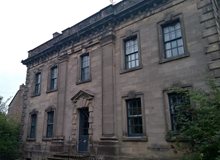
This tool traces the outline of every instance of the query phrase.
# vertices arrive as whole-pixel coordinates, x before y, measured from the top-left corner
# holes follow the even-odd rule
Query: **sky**
[[[28,51],[51,39],[54,32],[61,32],[67,28],[70,27],[111,4],[110,0],[41,0],[1,0],[0,3],[0,70],[0,96],[3,96],[5,100],[15,95],[21,84],[25,84],[26,66],[22,65],[21,60],[27,59]],[[114,0],[114,3],[117,3],[121,0]]]

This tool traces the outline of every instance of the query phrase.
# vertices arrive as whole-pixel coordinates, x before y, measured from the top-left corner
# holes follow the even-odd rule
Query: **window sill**
[[[31,95],[31,98],[37,97],[41,95],[42,94],[35,94]]]
[[[180,56],[179,56],[168,58],[164,58],[160,59],[159,63],[161,64],[164,63],[168,62],[173,61],[184,58],[189,57],[189,54],[188,53]]]
[[[43,136],[42,141],[52,141],[53,139],[53,137],[48,138],[50,137],[46,138],[48,137],[44,137]]]
[[[124,74],[130,72],[142,69],[144,67],[140,66],[137,66],[139,67],[136,67],[128,69],[123,69],[120,73],[120,74]]]
[[[80,81],[76,82],[76,85],[78,85],[91,82],[91,78],[89,79],[84,81]]]
[[[52,89],[54,90],[49,89],[45,92],[48,93],[50,93],[58,91],[58,89]]]
[[[122,141],[127,142],[147,142],[148,140],[147,136],[138,136],[134,137],[124,137],[123,136]]]
[[[36,138],[27,138],[26,141],[36,141]]]

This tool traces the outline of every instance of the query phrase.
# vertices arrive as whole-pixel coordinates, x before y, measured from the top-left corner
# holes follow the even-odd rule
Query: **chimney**
[[[54,38],[60,35],[60,33],[56,32],[54,33],[53,34],[53,38]]]

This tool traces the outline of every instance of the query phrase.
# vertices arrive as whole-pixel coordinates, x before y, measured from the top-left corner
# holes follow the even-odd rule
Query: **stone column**
[[[114,34],[110,31],[101,38],[102,58],[102,134],[103,138],[112,137],[115,135],[114,126],[114,94],[113,96],[114,90],[114,68],[113,58],[114,46]]]

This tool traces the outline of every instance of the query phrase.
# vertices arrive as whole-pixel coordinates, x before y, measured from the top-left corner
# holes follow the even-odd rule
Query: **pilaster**
[[[111,29],[108,32],[104,34],[100,40],[101,44],[102,52],[102,134],[103,138],[110,138],[115,136],[114,123],[114,63],[113,59],[114,47],[114,34]]]
[[[56,142],[63,142],[64,138],[63,134],[64,128],[64,113],[66,105],[66,94],[67,88],[66,90],[67,79],[68,73],[67,75],[68,60],[68,56],[66,53],[58,58],[59,60],[58,70],[59,70],[58,88],[57,103],[57,107],[56,112],[58,113],[56,118],[56,122],[55,135],[53,140]]]
[[[220,81],[220,11],[218,2],[215,0],[200,0],[197,4],[198,9],[202,12],[200,21],[203,27],[203,39],[205,40],[206,44],[205,48],[205,52],[207,55],[209,59],[209,62],[208,67],[211,73],[217,81]]]

